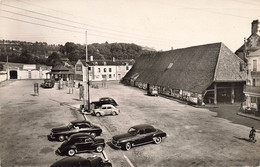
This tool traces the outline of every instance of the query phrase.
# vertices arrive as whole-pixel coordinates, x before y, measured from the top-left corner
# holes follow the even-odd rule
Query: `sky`
[[[260,0],[72,0],[0,0],[0,40],[17,40],[31,42],[46,42],[49,44],[60,44],[64,45],[67,41],[81,44],[102,43],[106,42],[111,43],[133,43],[163,51],[168,50],[219,42],[222,42],[234,52],[242,45],[245,37],[248,38],[251,34],[251,23],[253,20],[260,19]]]

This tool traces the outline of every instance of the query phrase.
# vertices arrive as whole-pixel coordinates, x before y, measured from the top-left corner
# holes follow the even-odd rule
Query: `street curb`
[[[249,118],[260,121],[260,116],[259,118],[255,116],[250,115],[242,113],[243,112],[237,112],[237,116],[238,115]]]

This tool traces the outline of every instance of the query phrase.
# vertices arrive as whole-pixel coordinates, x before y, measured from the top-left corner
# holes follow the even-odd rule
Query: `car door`
[[[155,132],[155,130],[150,128],[146,128],[148,129],[145,129],[145,137],[144,142],[149,142],[153,141],[153,136]]]
[[[100,109],[101,115],[106,115],[106,106],[102,106]]]
[[[107,115],[111,115],[112,113],[112,107],[111,106],[107,106],[107,107],[106,111]]]
[[[92,138],[88,138],[87,140],[86,138],[86,143],[88,143],[85,148],[87,150],[95,150],[96,149],[95,142]]]
[[[87,133],[90,131],[89,126],[88,124],[84,123],[83,123],[79,125],[80,133],[84,132]]]
[[[83,138],[80,145],[80,152],[86,152],[93,149],[91,149],[92,142],[91,138]]]
[[[140,129],[137,134],[136,137],[135,145],[136,144],[140,144],[145,143],[145,136],[146,138],[144,129]]]
[[[74,144],[77,150],[77,152],[83,152],[84,150],[85,145],[84,140],[84,138],[79,138],[75,139],[75,140]]]

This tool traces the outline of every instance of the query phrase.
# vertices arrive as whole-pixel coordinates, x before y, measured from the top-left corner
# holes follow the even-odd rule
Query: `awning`
[[[245,94],[248,95],[255,96],[256,97],[260,97],[260,87],[253,86],[249,86],[247,85],[244,91]]]
[[[68,71],[64,71],[54,72],[50,71],[52,72],[48,72],[45,74],[74,74],[74,72]]]

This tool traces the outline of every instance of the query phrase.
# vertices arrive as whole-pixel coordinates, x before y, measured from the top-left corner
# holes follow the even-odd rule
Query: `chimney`
[[[251,22],[252,25],[251,30],[251,34],[258,34],[259,35],[260,34],[259,31],[260,33],[259,26],[259,20],[253,20],[252,24]]]
[[[113,56],[112,61],[115,62],[115,57],[114,58]]]
[[[93,56],[90,56],[90,61],[93,61]]]

